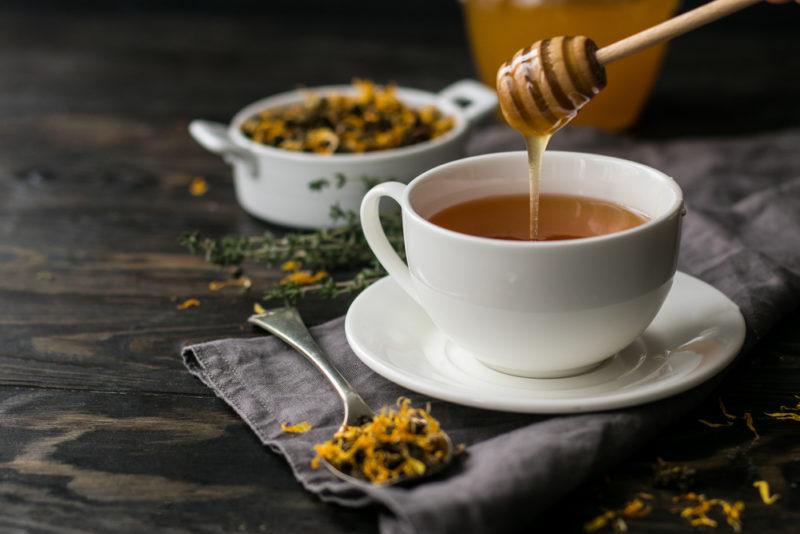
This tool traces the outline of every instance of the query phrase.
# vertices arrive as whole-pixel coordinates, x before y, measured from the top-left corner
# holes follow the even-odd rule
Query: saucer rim
[[[734,336],[723,349],[723,353],[710,361],[705,355],[698,365],[678,382],[669,379],[650,383],[622,392],[617,391],[577,398],[509,397],[470,390],[468,395],[464,395],[464,388],[431,383],[427,380],[420,382],[421,375],[387,364],[360,345],[354,332],[354,310],[364,305],[370,294],[380,290],[382,286],[397,283],[388,276],[378,280],[356,297],[349,308],[345,318],[345,333],[348,344],[359,360],[373,371],[390,381],[415,392],[464,406],[497,411],[543,414],[597,412],[635,406],[664,399],[692,389],[717,375],[731,363],[741,351],[746,336],[746,325],[739,306],[717,289],[704,281],[677,270],[671,293],[683,277],[699,282],[717,299],[724,300],[730,312],[736,312],[732,317],[731,332]]]

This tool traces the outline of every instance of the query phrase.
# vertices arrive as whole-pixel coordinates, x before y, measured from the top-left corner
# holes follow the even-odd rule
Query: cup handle
[[[193,120],[189,125],[189,131],[192,137],[202,146],[211,152],[221,155],[225,161],[231,164],[240,161],[246,164],[254,177],[257,176],[257,167],[256,162],[251,154],[236,145],[230,137],[226,126],[220,123],[203,120]]]
[[[387,238],[381,224],[379,209],[380,199],[385,196],[390,197],[402,206],[402,196],[406,185],[398,182],[384,182],[370,189],[362,200],[360,211],[360,218],[363,232],[368,244],[380,263],[396,283],[418,303],[418,298],[414,288],[408,267],[393,248]]]
[[[468,79],[465,79],[454,83],[444,89],[438,93],[439,99],[448,101],[461,109],[470,124],[475,124],[497,109],[498,101],[495,91],[487,86],[477,81]]]

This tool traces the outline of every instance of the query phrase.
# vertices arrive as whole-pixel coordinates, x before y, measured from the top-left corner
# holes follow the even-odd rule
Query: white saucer
[[[376,282],[357,297],[347,313],[345,327],[348,342],[355,353],[371,369],[389,380],[422,394],[460,404],[487,409],[531,413],[573,413],[605,410],[641,404],[677,394],[704,382],[727,366],[739,352],[745,337],[744,320],[737,306],[723,294],[709,285],[684,273],[677,272],[670,292],[661,310],[642,336],[621,352],[585,374],[565,378],[535,379],[507,375],[484,366],[470,354],[444,337],[420,307],[388,277]]]

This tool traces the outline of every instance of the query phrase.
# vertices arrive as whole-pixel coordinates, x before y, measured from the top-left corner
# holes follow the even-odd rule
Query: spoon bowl
[[[316,366],[329,381],[342,400],[344,409],[343,420],[339,430],[349,426],[361,426],[373,419],[376,414],[333,365],[311,335],[296,309],[291,306],[267,311],[263,314],[253,315],[248,319],[249,323],[257,326],[273,334],[304,356]],[[440,472],[451,463],[453,456],[453,446],[450,438],[443,430],[442,433],[446,447],[443,461],[419,476],[404,476],[379,484],[374,484],[350,475],[342,471],[325,459],[321,462],[333,475],[342,480],[363,488],[379,486],[384,487],[418,481]]]

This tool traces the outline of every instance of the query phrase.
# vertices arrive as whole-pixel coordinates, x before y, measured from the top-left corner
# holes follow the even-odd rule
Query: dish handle
[[[467,120],[471,125],[477,123],[497,109],[498,101],[495,91],[487,86],[477,81],[468,79],[465,79],[454,83],[444,89],[438,93],[438,98],[454,105],[460,109]]]
[[[220,123],[203,120],[193,120],[189,125],[189,131],[191,136],[202,146],[210,152],[221,155],[228,164],[243,163],[247,166],[252,176],[257,178],[257,163],[253,155],[236,145],[231,138],[225,125]]]

